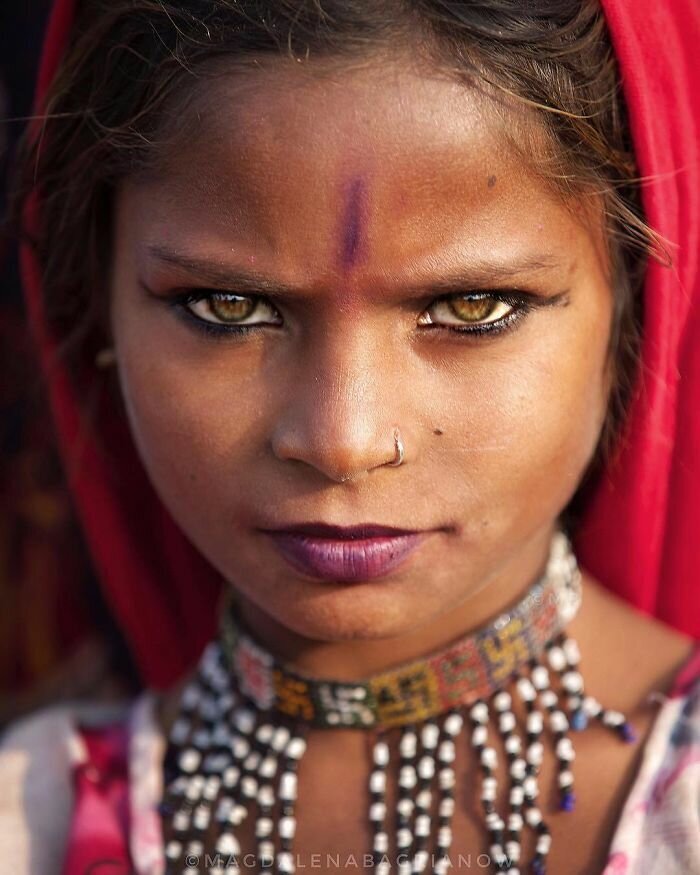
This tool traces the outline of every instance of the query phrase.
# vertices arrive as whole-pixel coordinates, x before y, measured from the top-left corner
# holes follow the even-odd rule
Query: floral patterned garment
[[[164,875],[165,864],[157,806],[162,792],[161,766],[166,742],[155,720],[155,696],[145,692],[116,717],[112,712],[104,716],[86,710],[52,709],[33,716],[4,740],[0,752],[0,843],[5,861],[13,875],[101,875]],[[660,708],[644,748],[641,766],[620,816],[603,875],[700,875],[700,645],[678,675],[668,695],[656,694]]]

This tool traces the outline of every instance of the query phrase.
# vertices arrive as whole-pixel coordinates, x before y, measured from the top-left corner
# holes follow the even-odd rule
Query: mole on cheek
[[[444,433],[441,429],[437,428],[433,430],[433,432],[434,434],[440,436],[444,434]]]
[[[488,188],[493,188],[495,185],[497,181],[497,177],[494,175],[490,175],[487,180],[487,184]]]
[[[356,266],[363,254],[366,217],[366,201],[367,197],[366,184],[362,177],[354,177],[347,186],[343,219],[341,226],[341,238],[339,247],[341,268],[346,272]]]

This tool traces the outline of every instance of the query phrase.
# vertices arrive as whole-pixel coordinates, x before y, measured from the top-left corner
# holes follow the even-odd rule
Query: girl
[[[40,121],[28,133],[23,184],[27,296],[76,502],[106,591],[143,673],[145,692],[115,711],[86,705],[53,709],[12,728],[3,746],[3,847],[12,872],[221,872],[356,868],[405,873],[471,868],[560,873],[700,871],[697,815],[699,702],[694,532],[697,515],[696,319],[698,219],[697,73],[690,60],[700,27],[689,1],[672,4],[525,0],[353,2],[154,0],[60,1],[56,6],[41,77]]]

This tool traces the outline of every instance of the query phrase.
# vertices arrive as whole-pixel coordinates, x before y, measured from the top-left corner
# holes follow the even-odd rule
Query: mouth
[[[435,530],[410,530],[367,523],[354,526],[343,527],[317,523],[308,523],[277,529],[263,529],[285,560],[298,571],[315,579],[330,582],[354,582],[365,581],[382,577],[402,565]]]

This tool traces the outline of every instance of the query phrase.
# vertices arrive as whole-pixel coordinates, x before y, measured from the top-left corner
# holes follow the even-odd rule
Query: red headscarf
[[[640,608],[693,635],[700,635],[700,562],[694,541],[700,522],[700,68],[696,58],[700,44],[700,11],[695,0],[602,0],[619,63],[640,173],[651,178],[642,191],[647,221],[673,245],[674,266],[670,269],[651,261],[646,278],[644,328],[640,390],[632,406],[626,442],[615,467],[605,471],[587,507],[576,545],[582,564],[606,586]],[[23,267],[30,319],[41,353],[63,455],[68,463],[70,483],[104,592],[131,647],[146,684],[157,687],[171,683],[193,663],[214,631],[219,577],[174,524],[149,483],[125,424],[104,392],[95,421],[99,439],[83,434],[78,410],[87,385],[72,384],[64,368],[51,363],[54,342],[48,332],[42,310],[39,270],[31,250],[24,248]],[[74,0],[57,0],[49,27],[38,85],[39,102],[53,77],[73,20]],[[28,204],[28,223],[36,221],[37,200]]]

